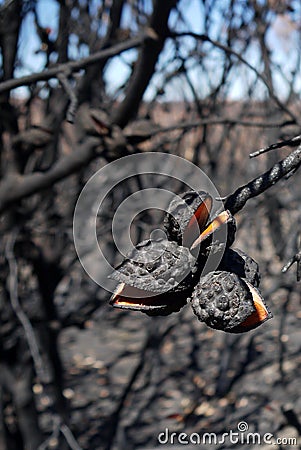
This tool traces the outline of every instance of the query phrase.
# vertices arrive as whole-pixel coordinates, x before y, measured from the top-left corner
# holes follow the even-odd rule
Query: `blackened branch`
[[[70,449],[75,450],[82,450],[82,449],[77,442],[74,437],[69,427],[68,428],[66,424],[61,424],[60,429],[61,432],[64,436],[70,448]]]
[[[299,251],[288,261],[282,269],[282,273],[286,273],[289,268],[296,262],[297,264],[297,281],[300,281],[301,279],[301,251]]]
[[[17,317],[23,328],[34,365],[36,373],[42,383],[49,382],[50,377],[45,370],[44,364],[40,355],[38,344],[31,323],[21,306],[18,295],[18,266],[14,254],[14,247],[18,232],[16,228],[8,239],[5,250],[5,254],[9,268],[9,290],[11,305]]]
[[[270,122],[259,121],[245,120],[240,120],[236,118],[220,118],[215,117],[201,120],[184,122],[173,125],[168,126],[159,128],[150,133],[152,137],[160,133],[167,133],[176,130],[182,130],[180,129],[188,130],[190,129],[208,125],[219,125],[238,126],[260,128],[280,128],[292,125],[294,125],[294,121]],[[285,142],[289,142],[288,144],[284,144],[273,148],[279,148],[289,144],[295,139],[295,146],[299,145],[301,142],[301,136],[298,136],[300,139],[299,143],[296,141],[297,137],[294,138],[289,141],[282,141]],[[257,156],[257,152],[265,152],[261,149],[251,154],[250,153],[250,157]],[[272,144],[275,146],[278,144]]]
[[[301,144],[301,134],[290,139],[281,141],[282,142],[275,143],[266,147],[260,149],[252,153],[250,153],[249,157],[252,158],[258,156],[271,150],[273,150],[281,148],[286,146],[290,146],[293,147]]]
[[[291,258],[289,260],[282,269],[282,273],[286,273],[291,267],[294,263],[297,263],[297,281],[301,281],[301,232],[299,231],[298,230],[296,237],[296,248],[297,250],[294,256]]]
[[[301,166],[301,144],[299,147],[282,160],[274,165],[273,167],[263,174],[243,186],[238,188],[235,192],[226,197],[224,204],[225,209],[227,209],[233,214],[235,214],[242,209],[248,200],[259,195],[275,184],[284,177],[288,175],[290,172],[295,171]]]
[[[74,119],[76,112],[78,104],[78,99],[76,94],[70,83],[70,82],[65,72],[62,72],[58,73],[57,77],[59,81],[69,98],[70,102],[66,115],[66,120],[70,123],[74,123]]]
[[[59,64],[47,70],[22,77],[5,81],[0,84],[0,93],[22,86],[27,86],[40,81],[47,81],[53,78],[57,78],[58,74],[64,72],[68,71],[73,73],[85,68],[98,62],[113,56],[115,56],[127,50],[140,46],[147,38],[151,40],[151,37],[147,35],[141,35],[136,37],[115,45],[107,49],[102,50],[78,61],[71,61],[64,64]]]

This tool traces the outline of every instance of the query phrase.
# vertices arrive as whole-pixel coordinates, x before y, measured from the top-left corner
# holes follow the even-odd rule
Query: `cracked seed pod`
[[[188,191],[172,200],[165,214],[164,221],[164,226],[167,234],[168,240],[177,242],[179,245],[183,245],[189,247],[199,235],[201,230],[203,230],[208,219],[212,206],[212,197],[207,192],[201,191]]]
[[[244,252],[238,249],[227,249],[224,255],[218,270],[225,270],[234,273],[240,277],[245,279],[254,286],[258,288],[260,281],[260,275],[258,263],[252,258]]]
[[[110,302],[113,306],[126,309],[139,310],[148,314],[157,315],[163,315],[178,311],[181,307],[185,305],[195,283],[196,272],[195,259],[191,254],[188,249],[166,240],[154,241],[147,240],[140,243],[116,269],[110,277],[120,282]]]
[[[212,208],[212,197],[207,193],[203,191],[188,191],[172,201],[165,215],[164,224],[168,239],[176,242],[181,245],[192,248],[191,250],[197,249],[201,258],[208,257],[209,253],[214,253],[224,251],[225,247],[229,247],[234,243],[236,228],[236,223],[234,218],[229,211],[223,211],[217,215],[208,223],[209,216]]]
[[[237,275],[233,273],[224,271],[212,272],[201,278],[199,282],[194,289],[191,300],[191,304],[194,312],[200,321],[204,322],[212,328],[233,333],[238,333],[248,331],[255,328],[271,317],[270,313],[265,305],[263,300],[258,290],[247,281],[242,279]]]
[[[231,213],[227,209],[218,214],[201,233],[197,239],[193,243],[191,247],[191,251],[194,251],[194,249],[198,248],[201,255],[207,257],[209,253],[222,251],[226,248],[230,247],[233,243],[235,239],[236,227],[236,222],[234,218]]]

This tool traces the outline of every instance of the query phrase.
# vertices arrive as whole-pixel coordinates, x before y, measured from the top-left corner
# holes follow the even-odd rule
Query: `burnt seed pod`
[[[183,246],[191,248],[195,255],[199,254],[201,258],[207,257],[211,253],[223,252],[226,247],[230,247],[235,240],[236,224],[234,218],[229,211],[223,211],[218,214],[209,222],[209,217],[212,207],[213,200],[209,194],[203,191],[196,192],[194,191],[188,191],[172,201],[165,215],[164,222],[168,240],[174,241]],[[197,248],[197,252],[193,250]]]
[[[193,287],[197,281],[195,259],[191,254],[188,249],[166,240],[156,241],[156,242],[148,240],[140,243],[116,269],[110,277],[120,282],[116,290],[111,299],[111,304],[116,307],[128,309],[139,310],[150,315],[165,315],[177,311],[187,303],[187,297],[191,294]]]
[[[212,328],[229,332],[236,333],[244,332],[257,327],[271,316],[264,303],[258,291],[248,282],[243,280],[237,275],[233,273],[224,271],[212,272],[201,278],[199,282],[195,287],[191,299],[192,309],[199,320],[205,323]]]
[[[220,270],[224,270],[232,272],[238,275],[239,277],[244,278],[252,284],[253,286],[258,287],[260,282],[260,276],[259,267],[256,261],[248,255],[242,251],[238,249],[227,249],[224,255],[219,268]]]
[[[191,304],[194,312],[200,321],[204,322],[210,327],[227,331],[236,327],[255,311],[250,293],[238,276],[231,272],[212,272],[203,277],[196,286],[192,295]]]
[[[185,282],[186,277],[190,275],[195,264],[195,259],[187,248],[179,246],[176,243],[165,240],[155,241],[147,240],[140,243],[115,270],[110,277],[111,278],[137,288],[152,292],[161,293],[173,289],[181,290],[185,289]]]
[[[208,219],[212,204],[212,199],[210,195],[203,191],[188,191],[172,200],[166,212],[164,219],[164,225],[168,239],[176,242],[180,245],[190,246],[200,233],[199,228],[203,229]],[[186,242],[184,245],[184,234],[186,232]],[[187,236],[189,232],[191,236]]]

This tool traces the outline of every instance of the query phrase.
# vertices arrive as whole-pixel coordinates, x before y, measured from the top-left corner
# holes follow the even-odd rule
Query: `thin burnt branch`
[[[82,450],[82,446],[81,448],[75,439],[69,427],[66,426],[66,424],[61,424],[60,429],[61,432],[64,436],[71,450]]]
[[[18,47],[18,43],[22,18],[19,12],[22,8],[22,2],[19,0],[13,0],[1,5],[0,12],[0,44],[2,60],[1,63],[3,74],[1,75],[5,81],[13,77],[15,63]]]
[[[262,122],[264,121],[257,122],[244,120],[224,118],[213,118],[209,119],[205,119],[203,120],[186,122],[173,125],[167,127],[159,128],[149,135],[153,136],[159,133],[165,133],[176,130],[196,128],[201,126],[212,125],[221,125],[238,126],[260,128],[280,128],[291,125],[295,125],[294,121],[272,122]],[[301,135],[300,137],[300,144],[301,142]]]
[[[260,149],[252,153],[250,153],[249,157],[251,158],[256,157],[267,152],[271,150],[278,149],[287,146],[292,146],[290,147],[296,146],[301,144],[301,134],[290,139],[279,142]]]
[[[67,122],[72,123],[74,123],[74,119],[76,112],[78,104],[78,100],[75,92],[70,83],[66,74],[62,72],[60,72],[57,77],[62,86],[67,94],[70,100],[70,103],[66,114],[66,118]]]
[[[224,205],[225,209],[227,209],[233,214],[235,214],[243,208],[248,200],[259,195],[278,182],[292,171],[296,171],[300,166],[301,162],[301,145],[299,147],[282,160],[274,165],[274,166],[263,174],[254,179],[245,185],[240,187],[233,193],[226,197]]]
[[[144,34],[128,40],[122,43],[117,44],[107,49],[95,53],[87,57],[77,61],[71,61],[67,63],[58,65],[47,70],[30,75],[14,79],[11,79],[0,84],[0,93],[14,89],[21,86],[27,86],[40,81],[48,81],[49,79],[56,78],[60,72],[66,73],[66,71],[70,73],[76,72],[100,61],[119,54],[127,50],[140,46],[147,38],[150,39],[152,38],[146,34]]]
[[[62,422],[62,421],[59,415],[53,414],[52,420],[53,422],[53,429],[52,433],[45,441],[40,444],[37,450],[45,450],[49,448],[49,445],[52,440],[58,440],[60,432],[63,435],[68,445],[71,450],[82,450],[82,447],[79,445],[70,429],[66,424]]]
[[[286,273],[295,262],[297,263],[297,268],[296,273],[297,277],[297,281],[300,281],[301,279],[301,251],[299,251],[291,258],[289,260],[282,269],[282,273]]]
[[[256,122],[244,120],[225,118],[214,118],[208,119],[194,121],[190,121],[179,123],[172,125],[164,127],[160,127],[152,125],[151,123],[147,124],[147,127],[144,133],[140,133],[139,138],[141,142],[148,140],[151,138],[160,134],[167,133],[174,131],[181,130],[188,131],[194,128],[203,127],[210,125],[218,125],[223,126],[225,125],[230,127],[239,126],[251,128],[280,128],[285,127],[290,125],[294,125],[294,121],[272,122],[264,122],[261,120],[260,122]],[[128,142],[131,136],[127,136]]]
[[[57,38],[55,43],[58,53],[58,63],[66,63],[68,59],[68,46],[70,30],[69,29],[69,19],[71,12],[69,3],[66,1],[59,1],[60,8],[59,17],[59,29]]]
[[[49,381],[49,375],[45,371],[44,364],[40,355],[37,341],[31,324],[27,316],[24,312],[19,301],[18,294],[18,267],[14,252],[14,248],[18,232],[16,228],[7,241],[5,252],[9,268],[9,289],[11,304],[16,315],[23,328],[34,364],[36,373],[42,383]]]

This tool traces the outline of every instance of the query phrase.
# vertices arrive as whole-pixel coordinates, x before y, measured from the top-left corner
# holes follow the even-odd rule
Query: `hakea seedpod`
[[[221,212],[210,218],[213,203],[213,199],[207,192],[201,191],[188,191],[172,200],[168,208],[164,218],[164,225],[168,239],[176,242],[179,244],[190,248],[194,255],[200,255],[200,258],[207,257],[210,253],[223,252],[225,248],[230,247],[234,242],[236,230],[236,223],[234,218],[230,212],[226,210]]]
[[[232,272],[239,276],[239,277],[247,280],[252,286],[258,287],[260,282],[260,275],[258,263],[251,257],[241,250],[234,248],[236,249],[227,248],[220,263],[219,270],[224,270]]]
[[[164,240],[154,241],[149,240],[139,243],[136,248],[130,253],[109,277],[120,282],[111,299],[110,303],[115,307],[126,309],[138,310],[153,315],[165,315],[177,311],[186,304],[190,292],[197,281],[196,276],[196,270],[195,259],[188,249],[170,241]]]
[[[232,333],[241,333],[256,328],[271,317],[271,315],[264,302],[258,290],[250,283],[234,273],[225,271],[214,271],[201,278],[195,287],[191,299],[191,305],[195,314],[200,321],[205,323],[212,328]]]
[[[211,196],[207,192],[201,191],[188,191],[172,200],[165,214],[164,221],[164,228],[165,228],[168,240],[177,242],[180,245],[190,247],[200,233],[205,227],[211,211],[213,201]]]

